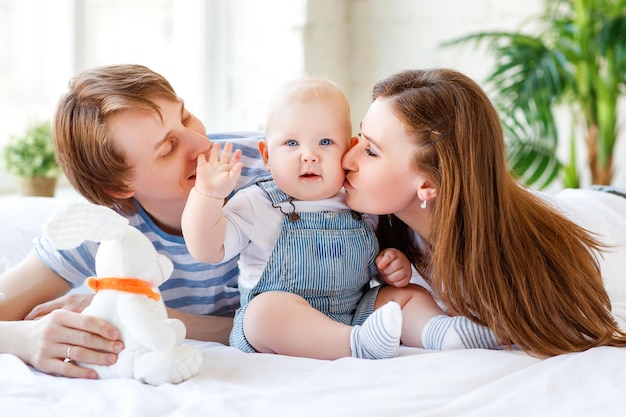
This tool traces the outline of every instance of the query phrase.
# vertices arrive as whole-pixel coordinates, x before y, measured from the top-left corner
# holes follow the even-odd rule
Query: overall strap
[[[273,205],[274,205],[289,201],[292,197],[288,195],[279,189],[276,185],[271,175],[263,176],[255,180],[255,184],[261,188],[267,195]]]

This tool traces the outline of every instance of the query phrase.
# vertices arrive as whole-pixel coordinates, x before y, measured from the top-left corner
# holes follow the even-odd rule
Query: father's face
[[[155,112],[138,109],[127,110],[114,117],[111,124],[114,141],[126,156],[128,162],[133,168],[131,186],[135,190],[132,194],[146,209],[154,204],[184,203],[189,192],[195,183],[196,161],[200,153],[208,152],[211,146],[206,136],[206,131],[202,122],[186,110],[182,101],[174,101],[156,98],[155,102],[160,106],[162,118]]]

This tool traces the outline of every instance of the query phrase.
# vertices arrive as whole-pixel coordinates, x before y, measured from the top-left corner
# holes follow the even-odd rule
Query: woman
[[[496,110],[482,89],[468,77],[449,69],[401,71],[376,84],[373,91],[373,101],[362,123],[361,140],[345,156],[347,203],[354,210],[377,214],[391,214],[388,222],[380,221],[382,246],[394,246],[404,251],[443,302],[454,312],[491,328],[499,340],[541,357],[579,351],[601,345],[626,346],[626,277],[626,198],[612,193],[588,190],[566,190],[553,197],[533,192],[522,187],[508,173],[501,125]]]

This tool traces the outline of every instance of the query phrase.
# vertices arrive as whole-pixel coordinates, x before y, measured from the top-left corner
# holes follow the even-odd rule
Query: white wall
[[[229,37],[227,43],[229,51],[226,78],[220,82],[225,82],[228,93],[223,102],[223,119],[209,125],[210,129],[262,130],[265,120],[265,113],[268,97],[279,84],[291,78],[300,76],[304,70],[304,46],[302,42],[302,31],[306,18],[306,0],[229,0],[227,13],[229,29],[226,33]]]
[[[511,30],[519,26],[523,20],[541,8],[544,0],[527,0],[523,2],[515,2],[492,0],[469,1],[455,0],[357,0],[350,1],[352,13],[351,37],[353,48],[351,71],[353,75],[352,88],[356,113],[364,113],[369,99],[369,91],[377,80],[397,71],[409,68],[450,67],[461,71],[477,80],[483,79],[489,69],[487,56],[468,47],[441,47],[442,43],[473,32],[489,30]]]

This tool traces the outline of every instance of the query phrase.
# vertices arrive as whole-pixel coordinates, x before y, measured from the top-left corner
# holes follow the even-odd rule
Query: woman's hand
[[[32,320],[40,318],[50,313],[55,310],[60,309],[71,311],[78,313],[82,312],[87,306],[89,306],[93,298],[93,294],[67,294],[45,303],[40,304],[35,307],[25,316],[25,320]]]
[[[35,251],[31,251],[25,259],[13,268],[0,275],[0,290],[7,296],[0,304],[0,353],[13,354],[42,372],[70,377],[97,378],[97,372],[80,366],[75,361],[109,366],[117,361],[117,355],[123,348],[119,331],[108,322],[70,310],[82,311],[91,301],[92,295],[74,295],[59,297],[70,289],[68,282],[47,267],[39,258]],[[49,299],[54,301],[41,304]],[[65,361],[68,356],[73,361]]]
[[[376,258],[376,265],[380,272],[385,283],[397,287],[404,287],[408,285],[412,276],[412,271],[410,262],[406,256],[400,251],[394,248],[387,248],[380,252]]]
[[[13,333],[15,346],[11,350],[24,361],[39,370],[46,373],[68,377],[96,379],[99,375],[93,370],[79,366],[76,362],[81,362],[100,365],[113,365],[117,360],[117,355],[124,347],[120,339],[119,331],[109,323],[96,317],[85,315],[66,310],[58,309],[36,320],[5,323],[4,326],[15,326],[6,332],[2,331],[3,336]]]

